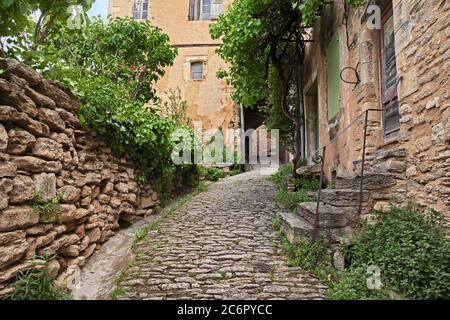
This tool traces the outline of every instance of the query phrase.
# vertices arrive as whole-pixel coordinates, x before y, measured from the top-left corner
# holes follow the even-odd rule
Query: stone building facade
[[[366,163],[366,173],[386,174],[393,180],[371,192],[372,204],[382,211],[391,202],[413,201],[442,212],[450,221],[450,2],[443,0],[370,0],[357,9],[345,5],[344,1],[336,0],[325,6],[320,19],[314,26],[304,65],[305,91],[305,109],[307,156],[311,163],[315,152],[327,145],[325,157],[325,173],[328,181],[344,178],[358,177],[361,167],[364,125],[364,112],[369,109],[381,110],[368,112]]]
[[[226,68],[225,62],[217,55],[216,50],[220,43],[216,40],[212,40],[209,34],[209,26],[229,4],[232,0],[109,0],[109,14],[113,17],[123,17],[128,16],[137,19],[148,19],[155,26],[160,28],[169,35],[171,45],[178,48],[178,55],[174,62],[173,66],[167,68],[164,76],[156,85],[157,94],[164,99],[174,90],[180,89],[182,98],[187,101],[187,115],[194,121],[201,121],[204,130],[209,129],[226,129],[239,127],[239,108],[231,99],[232,88],[227,85],[225,81],[216,78],[216,72],[221,68]]]
[[[51,82],[44,80],[40,74],[15,60],[0,59],[0,271],[0,300],[12,291],[10,284],[18,273],[29,268],[36,257],[45,253],[59,255],[51,264],[52,271],[60,274],[60,279],[64,279],[65,271],[69,265],[82,266],[91,255],[119,230],[119,221],[131,222],[151,213],[153,208],[159,203],[157,194],[150,185],[139,185],[134,179],[139,173],[131,161],[113,156],[106,142],[96,139],[94,133],[81,125],[76,115],[78,104],[69,94]]]

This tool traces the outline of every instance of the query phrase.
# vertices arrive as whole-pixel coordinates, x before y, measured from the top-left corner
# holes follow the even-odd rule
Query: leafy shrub
[[[12,285],[14,290],[8,299],[15,300],[68,300],[72,299],[71,294],[64,290],[55,286],[56,275],[49,267],[50,262],[56,257],[54,256],[50,256],[40,256],[36,257],[30,269],[19,273]]]
[[[210,181],[218,181],[219,179],[224,177],[224,174],[222,170],[217,168],[211,167],[212,168],[208,168],[207,171],[206,178]]]
[[[440,217],[436,212],[426,215],[421,213],[418,206],[410,204],[405,209],[393,207],[391,212],[378,224],[365,226],[349,253],[350,261],[350,268],[345,273],[342,280],[331,292],[331,297],[336,299],[371,298],[380,298],[380,292],[371,292],[366,289],[360,290],[365,284],[367,266],[379,266],[381,270],[381,281],[385,289],[397,292],[405,297],[417,299],[450,299],[450,241],[444,235],[439,223]]]
[[[48,59],[45,71],[46,76],[61,83],[70,89],[81,104],[78,114],[81,123],[93,128],[99,136],[110,143],[113,152],[119,156],[127,154],[162,193],[170,193],[172,183],[189,179],[175,178],[180,171],[172,161],[171,156],[177,137],[173,135],[178,128],[193,134],[192,128],[187,127],[186,104],[181,98],[179,92],[174,92],[168,97],[169,101],[163,101],[156,97],[153,84],[164,74],[164,68],[172,64],[177,53],[176,49],[170,46],[168,36],[147,21],[137,21],[127,18],[116,18],[106,23],[98,19],[84,25],[82,30],[71,30],[62,24],[57,32],[52,33],[48,40],[41,48]],[[190,144],[195,148],[196,142]],[[139,183],[145,182],[140,178]]]
[[[281,166],[280,167],[277,172],[270,177],[270,180],[274,182],[277,186],[278,189],[287,189],[288,177],[291,173],[291,168],[290,164],[285,164]]]
[[[334,286],[329,289],[329,294],[328,298],[335,300],[384,300],[388,298],[388,295],[382,290],[372,290],[368,288],[367,283],[367,278],[370,276],[367,272],[367,268],[361,267],[356,267],[346,270],[338,283]]]

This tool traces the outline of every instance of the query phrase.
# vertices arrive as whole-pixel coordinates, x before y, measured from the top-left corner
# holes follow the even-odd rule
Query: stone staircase
[[[381,150],[374,155],[367,157],[363,185],[363,198],[361,214],[359,213],[360,189],[360,179],[361,161],[354,161],[355,174],[351,176],[336,176],[334,189],[322,189],[319,210],[320,216],[319,235],[324,236],[330,241],[330,246],[333,256],[339,252],[340,244],[345,243],[347,238],[351,237],[359,227],[361,221],[368,219],[372,210],[383,201],[387,203],[391,202],[394,190],[398,189],[404,179],[403,175],[406,168],[406,153],[403,149]],[[294,212],[287,212],[277,213],[280,221],[281,229],[291,243],[299,242],[303,238],[311,237],[316,215],[318,192],[311,192],[310,196],[315,202],[300,203]],[[317,165],[306,168],[302,168],[300,174],[306,173],[313,177],[318,177]],[[342,268],[342,255],[337,264],[334,257],[335,267]]]
[[[330,239],[331,243],[340,243],[346,235],[352,232],[361,220],[363,215],[369,214],[373,208],[374,202],[371,198],[371,193],[395,185],[395,182],[389,174],[384,174],[368,173],[364,178],[362,194],[363,198],[361,216],[358,212],[360,197],[360,176],[346,177],[339,176],[336,178],[335,189],[322,189],[319,210],[320,215],[319,234],[324,235]],[[310,202],[300,203],[294,212],[285,212],[277,213],[280,219],[282,232],[285,234],[290,242],[294,243],[305,237],[310,236],[312,231],[316,215],[317,202],[318,198],[318,191],[310,193],[311,198],[316,202]]]

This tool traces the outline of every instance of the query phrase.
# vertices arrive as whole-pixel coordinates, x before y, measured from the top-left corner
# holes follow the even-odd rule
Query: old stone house
[[[403,204],[413,202],[443,213],[446,226],[450,220],[450,98],[449,72],[450,64],[450,3],[445,0],[370,0],[356,10],[341,0],[335,0],[326,4],[312,29],[303,66],[304,80],[304,119],[305,153],[310,166],[302,169],[298,172],[318,174],[323,163],[325,181],[330,187],[314,194],[315,202],[300,203],[295,212],[279,213],[282,229],[292,243],[310,233],[316,225],[320,234],[326,234],[330,241],[335,266],[340,269],[344,267],[344,259],[340,251],[341,245],[350,242],[361,221],[374,219],[372,208],[388,214],[392,203]],[[363,174],[362,167],[363,154],[365,162]],[[366,148],[363,139],[366,130]]]
[[[155,26],[160,28],[169,35],[171,44],[178,49],[178,55],[171,67],[167,68],[164,76],[156,85],[157,95],[163,98],[168,96],[172,90],[180,89],[182,98],[187,101],[187,115],[194,121],[201,121],[204,129],[228,128],[239,127],[239,108],[231,99],[231,87],[227,86],[226,82],[216,78],[216,72],[221,68],[226,68],[225,62],[217,55],[216,50],[220,43],[216,40],[211,39],[209,32],[209,24],[217,19],[218,15],[226,9],[231,0],[179,0],[175,1],[159,0],[109,0],[109,14],[113,17],[132,17],[139,20],[148,19]]]
[[[414,201],[443,212],[450,219],[450,91],[449,78],[450,56],[450,2],[443,0],[426,1],[414,0],[391,0],[369,1],[357,10],[346,5],[344,1],[336,0],[325,6],[320,19],[314,26],[304,65],[305,87],[306,153],[311,164],[315,153],[322,153],[322,147],[327,146],[325,157],[325,174],[329,181],[336,181],[337,177],[352,178],[360,173],[364,130],[364,111],[372,109],[368,114],[366,157],[366,173],[387,174],[395,180],[385,185],[381,184],[376,192],[372,193],[374,204],[381,209],[390,201]]]

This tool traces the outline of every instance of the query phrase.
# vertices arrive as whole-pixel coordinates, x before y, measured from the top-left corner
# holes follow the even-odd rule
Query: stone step
[[[281,230],[287,238],[290,243],[298,243],[301,239],[309,237],[311,234],[312,229],[312,225],[298,214],[293,212],[280,212],[276,214],[279,217]]]
[[[318,178],[320,177],[321,165],[319,164],[314,164],[316,165],[311,165],[299,167],[297,170],[297,173],[302,176],[305,177],[313,177]]]
[[[321,201],[323,204],[330,205],[336,207],[344,207],[357,208],[359,204],[360,196],[360,191],[355,189],[322,189],[321,192]],[[362,204],[364,208],[368,205],[369,197],[369,191],[363,191],[363,202]],[[317,202],[318,195],[318,191],[312,194]]]
[[[369,173],[364,175],[363,186],[363,190],[371,191],[374,190],[380,190],[394,186],[395,186],[396,182],[390,174],[379,174]],[[336,179],[336,189],[344,189],[348,190],[351,189],[355,190],[359,190],[360,186],[360,173],[352,177],[348,177],[338,176]]]
[[[356,216],[357,212],[357,208],[349,207],[338,207],[322,204],[319,207],[320,228],[339,228],[344,227],[348,225],[349,219]],[[297,211],[298,215],[312,225],[314,224],[316,216],[317,202],[306,202],[298,204]]]

